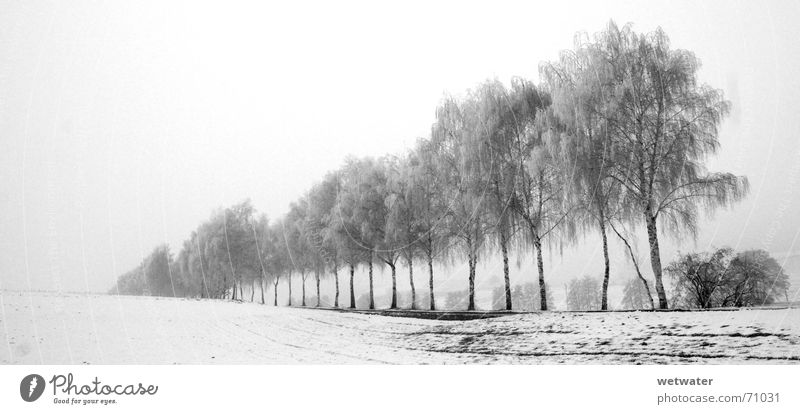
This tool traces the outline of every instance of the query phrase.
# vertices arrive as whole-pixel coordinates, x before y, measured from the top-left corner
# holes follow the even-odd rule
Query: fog
[[[551,2],[546,8],[534,2],[440,3],[404,2],[391,6],[342,2],[303,3],[280,6],[257,3],[135,1],[90,2],[21,1],[4,4],[0,13],[0,288],[26,290],[107,291],[119,274],[135,266],[157,244],[167,242],[176,252],[182,240],[215,209],[250,198],[257,209],[276,219],[324,173],[341,165],[348,154],[376,156],[405,150],[430,131],[435,108],[445,92],[459,93],[492,76],[506,82],[515,75],[536,79],[540,61],[557,59],[560,50],[571,48],[576,31],[597,32],[612,18],[620,25],[631,21],[638,32],[663,27],[675,48],[691,49],[703,62],[701,81],[724,90],[734,109],[723,123],[719,156],[709,160],[709,168],[748,176],[752,190],[746,201],[703,221],[697,240],[663,238],[662,261],[667,264],[677,252],[724,246],[767,249],[781,260],[800,254],[800,189],[800,83],[797,74],[800,63],[800,4],[790,1],[734,2],[654,2],[643,8],[638,2]],[[547,267],[548,281],[558,286],[573,276],[602,273],[602,251],[596,238],[588,237],[580,245],[551,249]],[[441,278],[442,288],[466,287],[466,266],[451,266]],[[621,246],[612,242],[612,277],[632,271]],[[497,259],[487,258],[479,269],[478,283],[487,283],[502,272]],[[522,257],[511,275],[515,282],[534,280],[530,258]],[[645,230],[635,229],[643,250]]]

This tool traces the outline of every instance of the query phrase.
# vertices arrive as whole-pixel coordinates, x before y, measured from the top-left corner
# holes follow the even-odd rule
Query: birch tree
[[[335,210],[329,224],[329,230],[333,235],[337,249],[343,261],[348,266],[349,274],[349,289],[350,295],[349,308],[356,309],[356,300],[354,288],[354,275],[356,267],[363,262],[367,262],[367,258],[370,257],[370,264],[372,251],[366,248],[363,242],[362,227],[357,217],[358,203],[358,189],[359,175],[358,161],[353,158],[349,158],[339,173],[340,181],[340,190],[337,196]]]
[[[336,241],[335,225],[337,196],[341,188],[341,183],[337,172],[326,174],[323,180],[312,189],[309,194],[309,226],[312,236],[312,244],[322,259],[323,268],[327,268],[333,276],[335,285],[334,307],[339,307],[340,286],[338,273],[341,259]]]
[[[503,117],[501,127],[506,139],[509,156],[507,160],[508,170],[514,173],[514,186],[509,208],[525,229],[523,236],[524,241],[534,248],[536,260],[540,293],[540,310],[548,310],[546,286],[544,274],[543,245],[554,232],[565,223],[566,213],[563,197],[567,190],[561,165],[554,157],[554,149],[558,148],[560,135],[550,123],[541,120],[544,110],[550,103],[549,95],[544,94],[529,81],[517,77],[511,81],[511,88],[505,98],[508,105]]]
[[[505,310],[513,309],[509,262],[509,248],[516,229],[515,221],[510,208],[513,195],[516,176],[515,163],[507,129],[503,125],[503,117],[511,110],[507,99],[508,92],[503,84],[496,79],[482,83],[475,91],[478,106],[477,111],[478,123],[476,132],[480,137],[476,144],[481,146],[475,149],[480,158],[481,173],[486,179],[487,197],[485,207],[488,213],[487,217],[493,227],[494,238],[500,251],[503,264]]]
[[[663,286],[658,227],[673,234],[686,233],[695,236],[700,212],[711,214],[718,208],[729,206],[740,200],[747,194],[749,186],[746,178],[729,173],[709,172],[704,161],[719,149],[719,126],[731,107],[721,91],[700,83],[697,77],[700,62],[691,51],[671,48],[668,37],[660,28],[650,34],[637,34],[629,25],[619,28],[612,22],[596,38],[597,48],[610,63],[615,102],[613,117],[609,119],[609,135],[618,151],[611,177],[621,186],[624,197],[639,210],[647,231],[650,259],[660,309],[668,308],[667,296]]]
[[[441,170],[444,174],[448,210],[446,215],[449,232],[462,250],[468,261],[468,310],[475,310],[475,290],[476,268],[480,252],[484,246],[488,227],[484,202],[486,187],[478,165],[480,157],[473,149],[482,147],[477,142],[476,126],[477,114],[476,102],[473,98],[460,102],[452,97],[447,97],[437,111],[437,119],[431,139],[437,147],[437,160],[442,166]]]
[[[569,201],[572,205],[573,221],[583,230],[598,229],[601,237],[604,265],[601,294],[601,310],[608,310],[608,288],[610,276],[610,264],[607,229],[610,221],[616,216],[622,221],[630,221],[625,209],[618,200],[619,186],[611,177],[613,161],[616,157],[614,144],[608,135],[608,124],[609,112],[614,111],[613,92],[610,88],[610,68],[595,46],[578,40],[573,50],[562,52],[559,61],[542,64],[540,70],[552,98],[550,109],[562,127],[560,151],[560,156],[565,168],[570,171],[570,188],[574,198]]]
[[[426,261],[428,272],[429,304],[431,310],[436,310],[436,304],[434,286],[434,261],[440,259],[449,243],[450,235],[444,224],[448,209],[448,205],[445,196],[446,183],[443,172],[443,167],[438,161],[437,153],[439,149],[438,144],[426,139],[419,139],[409,159],[408,184],[409,197],[416,201],[413,205],[413,214],[416,231],[420,235],[416,239],[415,245]]]

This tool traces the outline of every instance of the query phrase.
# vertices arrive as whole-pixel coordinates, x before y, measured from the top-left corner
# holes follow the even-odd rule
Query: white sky
[[[691,49],[704,63],[700,79],[723,90],[734,103],[733,115],[724,122],[721,155],[709,162],[712,168],[749,176],[753,190],[748,200],[704,225],[698,243],[665,241],[662,259],[666,264],[677,252],[726,245],[741,248],[764,248],[780,255],[799,252],[800,158],[799,4],[791,1],[729,2],[499,2],[435,4],[399,2],[394,6],[326,2],[271,6],[265,2],[15,1],[0,7],[0,287],[14,289],[108,290],[117,275],[136,265],[157,243],[168,242],[176,252],[182,240],[215,208],[251,198],[258,209],[275,218],[327,171],[339,166],[347,154],[372,155],[400,152],[429,131],[436,105],[445,91],[458,93],[491,76],[506,81],[515,74],[536,79],[539,61],[556,59],[559,50],[571,47],[575,31],[598,32],[611,17],[620,24],[632,21],[639,32],[664,27],[675,47]],[[591,240],[548,258],[548,278],[557,283],[577,275],[601,273],[597,240]],[[613,245],[619,266],[625,266],[621,246]],[[523,265],[521,280],[531,280],[532,267]],[[454,281],[467,281],[455,268]]]

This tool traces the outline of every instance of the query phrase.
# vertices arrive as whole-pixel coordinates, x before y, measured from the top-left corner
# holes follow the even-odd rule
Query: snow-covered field
[[[2,309],[0,319],[0,364],[75,364],[340,363],[462,364],[467,363],[623,363],[800,363],[800,309],[754,309],[734,311],[688,312],[543,313],[510,315],[498,318],[467,321],[446,321],[404,318],[320,310],[264,306],[259,304],[159,298],[1,291]]]

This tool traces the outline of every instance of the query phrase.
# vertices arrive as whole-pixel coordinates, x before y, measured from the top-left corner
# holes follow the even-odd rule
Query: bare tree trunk
[[[546,286],[544,276],[541,239],[537,227],[531,225],[530,229],[533,236],[534,245],[537,252],[537,264],[540,292],[540,303],[541,311],[548,311],[547,303]],[[539,186],[538,203],[539,217],[541,217],[542,205],[542,185]],[[540,172],[539,179],[540,184],[544,180],[543,173]]]
[[[659,309],[668,309],[668,303],[662,280],[662,268],[660,258],[660,253],[657,232],[656,218],[654,217],[648,212],[645,216],[647,228],[648,238],[650,248],[651,266],[654,274],[656,291],[658,296],[659,304]]]
[[[305,307],[306,305],[306,280],[306,276],[305,272],[301,272],[301,276],[302,286],[301,288],[302,294],[301,306]]]
[[[288,274],[287,280],[289,293],[289,297],[288,306],[292,307],[292,280],[291,273]]]
[[[428,259],[429,281],[430,305],[430,310],[436,310],[435,302],[434,289],[434,280],[433,261],[432,256],[428,254]]]
[[[534,235],[534,245],[536,250],[537,258],[537,264],[538,274],[540,293],[540,302],[541,310],[544,311],[548,310],[546,291],[546,287],[544,277],[541,240],[539,239],[538,235]]]
[[[241,281],[238,282],[239,290],[239,298],[242,302],[243,300],[243,285]]]
[[[375,309],[374,301],[373,286],[373,262],[372,257],[370,257],[368,270],[369,278],[369,309]]]
[[[510,281],[509,266],[508,261],[507,242],[505,232],[502,228],[500,231],[500,244],[503,261],[504,278],[505,294],[506,310],[512,310],[512,298]]]
[[[408,261],[409,273],[409,277],[411,292],[411,309],[414,310],[416,309],[416,296],[414,280],[413,275],[413,259],[409,257]]]
[[[469,286],[468,311],[472,311],[475,310],[475,283],[474,285],[475,273],[474,268],[475,264],[475,260],[471,251],[468,255],[469,269]]]
[[[655,305],[649,285],[648,281],[644,278],[638,265],[638,262],[634,253],[631,246],[626,239],[620,232],[616,230],[615,226],[611,222],[611,228],[624,243],[628,251],[634,266],[636,272],[638,277],[643,284],[645,288],[649,301],[651,309],[655,309]]]
[[[262,272],[261,278],[259,282],[261,297],[261,301],[262,305],[265,304],[264,288],[265,280],[263,273]]]
[[[392,298],[391,302],[390,309],[396,309],[397,307],[397,295],[396,272],[396,265],[394,264],[390,264],[392,280]]]
[[[356,307],[354,289],[354,267],[352,263],[348,266],[350,266],[350,306],[349,306],[351,309],[355,309]]]
[[[602,209],[599,210],[599,225],[602,238],[604,258],[604,276],[602,286],[601,306],[601,310],[608,310],[608,289],[610,274],[610,264],[608,246],[604,213]]]
[[[335,296],[334,307],[338,308],[339,306],[339,297],[340,291],[339,287],[338,268],[334,268],[333,273],[334,273],[335,283]]]
[[[316,307],[320,307],[320,278],[319,271],[317,270],[315,271],[316,291],[317,299],[316,303]]]
[[[276,276],[276,277],[275,281],[273,285],[274,289],[274,301],[273,305],[277,307],[278,305],[278,291],[279,277]]]

